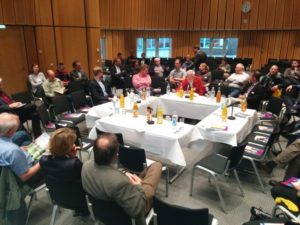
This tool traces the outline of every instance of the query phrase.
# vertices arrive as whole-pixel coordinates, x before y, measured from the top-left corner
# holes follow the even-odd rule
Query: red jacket
[[[199,94],[200,95],[204,95],[205,93],[205,88],[203,84],[202,79],[199,77],[195,76],[193,82],[193,87],[195,88],[195,92]],[[188,88],[189,84],[187,79],[184,79],[178,87],[177,90],[181,89],[180,88],[181,85],[184,91],[185,89],[185,92]]]

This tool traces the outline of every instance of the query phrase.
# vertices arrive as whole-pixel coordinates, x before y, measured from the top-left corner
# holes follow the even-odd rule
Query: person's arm
[[[134,75],[132,79],[132,83],[135,89],[139,89],[140,88],[142,84],[140,80],[138,75]]]
[[[101,101],[108,100],[108,97],[104,96],[101,90],[99,92],[99,89],[100,88],[101,89],[100,85],[99,87],[95,86],[99,84],[96,84],[91,82],[89,85],[89,89],[91,93],[92,99],[95,99],[97,101]]]
[[[52,93],[49,86],[49,82],[47,81],[46,80],[43,84],[43,86],[44,92],[47,97],[53,97],[54,95],[54,93]]]
[[[27,172],[23,173],[24,174],[19,175],[19,178],[24,182],[26,181],[35,175],[40,169],[40,164],[38,163],[28,169]]]
[[[34,79],[33,75],[29,75],[29,81],[32,87],[37,87],[41,85],[43,83],[41,82],[36,82]]]

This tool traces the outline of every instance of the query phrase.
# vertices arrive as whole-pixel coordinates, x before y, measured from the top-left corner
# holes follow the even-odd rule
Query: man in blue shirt
[[[40,164],[38,163],[35,164],[33,157],[23,150],[12,141],[12,137],[16,132],[19,126],[20,122],[18,116],[8,113],[0,113],[0,147],[1,145],[0,152],[0,166],[7,166],[11,168],[15,175],[19,177],[21,181],[25,182],[33,187],[37,180],[34,176],[37,175],[40,169]],[[40,177],[40,173],[38,176]]]

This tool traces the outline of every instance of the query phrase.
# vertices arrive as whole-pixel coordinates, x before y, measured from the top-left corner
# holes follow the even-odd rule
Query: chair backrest
[[[191,209],[175,205],[172,205],[164,202],[156,198],[154,198],[153,207],[154,207],[154,211],[157,215],[157,225],[184,225],[182,224],[189,225],[209,225],[209,211],[207,208],[199,209]]]
[[[69,82],[68,85],[68,89],[69,93],[75,92],[77,91],[84,90],[84,88],[81,82],[82,81],[71,81],[73,82]]]
[[[63,95],[62,96],[58,96],[54,97],[52,103],[53,103],[53,107],[55,115],[57,115],[61,114],[65,112],[72,111],[70,107],[70,104],[67,96]]]
[[[12,94],[11,96],[14,101],[18,101],[24,103],[30,104],[31,102],[32,100],[33,102],[33,97],[31,93],[27,91],[23,91],[25,92],[20,92]]]
[[[266,109],[267,111],[271,112],[276,115],[279,116],[281,109],[282,109],[282,105],[283,101],[282,99],[277,97],[271,96],[268,102]]]
[[[117,136],[118,142],[120,145],[124,145],[124,142],[122,133],[113,133]],[[96,129],[97,136],[99,136],[103,134],[103,133],[107,133],[103,131],[102,131],[97,128]]]
[[[97,199],[93,197],[90,195],[88,195],[88,199],[91,204],[92,204],[92,208],[95,218],[99,220],[104,224],[109,225],[132,225],[131,219],[126,213],[119,205],[112,201],[108,201]]]
[[[50,122],[51,122],[50,116],[49,115],[49,111],[48,113],[47,108],[45,104],[41,104],[41,105],[37,107],[37,111],[41,120],[42,124],[45,126]]]
[[[128,147],[126,146],[120,145],[118,155],[119,163],[123,166],[131,171],[140,173],[141,172],[143,171],[146,165],[146,155],[144,149]]]
[[[237,146],[233,146],[231,150],[229,155],[228,160],[230,162],[228,168],[229,170],[234,169],[238,166],[241,161],[243,157],[244,151],[247,144],[248,143],[243,142]]]
[[[80,91],[75,91],[70,94],[72,98],[73,105],[75,109],[81,109],[79,108],[84,107],[88,105],[88,104],[85,94],[84,90],[78,90]]]
[[[51,179],[50,176],[46,176],[45,181],[46,185],[49,190],[50,197],[54,204],[56,204],[64,208],[76,210],[76,209],[80,209],[85,208],[86,204],[85,196],[86,194],[84,190],[83,189],[81,181],[67,181],[63,182],[55,180],[56,179]]]

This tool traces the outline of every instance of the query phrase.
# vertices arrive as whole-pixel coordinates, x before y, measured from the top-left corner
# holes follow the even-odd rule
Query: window
[[[104,38],[100,38],[100,57],[102,61],[105,61],[106,59],[106,39]]]
[[[217,57],[222,57],[224,56],[232,58],[236,58],[237,56],[238,38],[201,38],[200,40],[200,44],[201,50],[205,52],[208,56]]]
[[[171,57],[171,38],[137,38],[137,46],[136,51],[137,57],[141,57],[141,53],[145,52],[147,58],[156,57],[161,57],[166,58]]]

